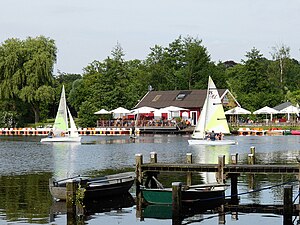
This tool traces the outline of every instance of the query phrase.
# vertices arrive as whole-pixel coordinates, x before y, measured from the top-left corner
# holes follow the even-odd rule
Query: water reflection
[[[54,173],[54,178],[58,180],[61,179],[74,176],[76,172],[76,163],[78,159],[78,158],[77,154],[80,147],[80,143],[51,143],[53,147],[53,151]]]
[[[44,224],[48,223],[49,211],[49,205],[51,205],[52,199],[48,189],[48,180],[52,174],[50,173],[45,173],[41,174],[30,174],[26,175],[6,176],[0,176],[0,198],[1,218],[7,221],[14,222],[29,224],[30,223],[37,223]]]
[[[128,136],[116,137],[83,137],[84,143],[80,145],[52,143],[48,144],[40,144],[40,137],[0,137],[0,218],[4,224],[15,222],[26,224],[40,223],[49,224],[49,210],[52,204],[52,199],[48,190],[48,179],[53,176],[57,178],[76,175],[98,174],[107,170],[111,172],[125,168],[134,168],[135,160],[135,154],[142,153],[146,163],[149,159],[150,152],[155,151],[158,156],[158,162],[181,163],[186,161],[186,153],[192,153],[194,162],[199,163],[217,163],[218,155],[224,155],[227,163],[231,154],[239,153],[239,163],[246,162],[251,145],[256,147],[257,162],[263,164],[297,163],[296,158],[299,154],[300,136],[246,137],[227,137],[237,140],[239,144],[235,146],[189,146],[187,142],[190,136],[166,135],[145,135],[137,138],[133,144]],[[294,179],[295,175],[274,175],[255,175],[252,181],[247,176],[241,175],[238,181],[240,193],[281,183]],[[119,214],[117,210],[110,214],[103,212],[90,217],[87,224],[91,224],[90,219],[96,224],[114,224],[118,223],[129,224],[142,224],[136,220],[134,208],[128,207]],[[282,187],[277,187],[266,191],[239,196],[242,203],[282,203]],[[55,224],[66,224],[66,218],[56,213]],[[266,222],[258,223],[262,215],[256,215],[251,218],[258,225],[262,225]],[[211,223],[207,220],[201,220],[202,224],[218,224],[218,219],[213,218]],[[165,223],[162,221],[153,221],[149,220],[142,223],[151,225]],[[295,186],[294,191],[294,197],[298,189]],[[269,224],[275,220],[268,220]],[[204,215],[203,218],[211,218]],[[169,220],[164,224],[170,224]],[[172,177],[169,177],[171,183]],[[116,217],[109,215],[117,215]]]
[[[125,209],[131,207],[135,204],[134,199],[130,193],[124,193],[126,194],[118,195],[113,197],[97,199],[89,201],[85,201],[81,212],[83,216],[79,217],[71,218],[75,221],[68,221],[68,224],[78,224],[79,221],[87,221],[93,219],[95,214],[106,213],[114,214],[116,216],[131,212]],[[50,208],[50,222],[55,222],[57,218],[63,214],[66,214],[67,212],[66,202],[62,201],[54,201]]]

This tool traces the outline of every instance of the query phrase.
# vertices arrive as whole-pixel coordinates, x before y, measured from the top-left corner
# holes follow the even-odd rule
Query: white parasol
[[[279,111],[273,108],[266,106],[262,108],[253,112],[253,114],[267,114],[265,115],[269,114],[271,115],[270,119],[272,122],[272,118],[273,114],[278,114],[279,112]]]
[[[296,107],[292,105],[289,106],[279,111],[279,113],[289,114],[288,115],[288,122],[290,119],[290,114],[297,114],[298,117],[299,113],[299,109]]]
[[[104,109],[102,109],[98,111],[93,114],[99,115],[104,114],[110,114],[110,112]]]

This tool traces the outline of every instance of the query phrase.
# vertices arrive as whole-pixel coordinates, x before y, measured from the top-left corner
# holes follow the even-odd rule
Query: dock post
[[[249,187],[252,191],[254,188],[254,174],[250,173],[249,176]],[[248,164],[250,165],[254,165],[254,160],[255,162],[254,157],[254,156],[251,152],[251,154],[248,154]]]
[[[192,184],[192,172],[187,172],[187,186],[191,186]],[[192,160],[192,153],[187,153],[186,156],[186,162],[187,164],[191,164],[193,163]]]
[[[218,157],[218,167],[217,182],[220,183],[224,183],[224,173],[225,159],[225,155],[221,155],[219,156]]]
[[[218,224],[225,224],[226,222],[225,212],[225,208],[224,205],[221,205],[218,210],[218,215],[219,213],[218,218]]]
[[[150,152],[150,163],[157,163],[157,153],[155,152]]]
[[[239,174],[237,173],[230,173],[229,176],[231,180],[231,198],[230,203],[234,205],[238,205],[239,200],[238,195],[238,189],[237,185],[238,179]]]
[[[140,185],[142,185],[143,181],[142,175],[142,171],[141,167],[143,163],[143,155],[141,154],[135,154],[136,166],[136,171],[135,169],[136,175],[136,191],[137,193],[140,192]]]
[[[254,160],[255,162],[254,158],[254,155],[252,154],[248,154],[248,164],[250,165],[254,165]]]
[[[72,181],[66,183],[66,198],[67,216],[67,224],[75,224],[76,222],[76,192],[78,188],[78,183],[74,181]]]
[[[292,185],[285,185],[284,188],[284,201],[283,218],[283,225],[289,225],[293,224],[292,220],[293,214],[293,210],[292,189]]]
[[[253,156],[253,163],[254,165],[256,160],[254,159],[256,158],[255,151],[256,151],[254,146],[253,146],[251,147],[250,148],[250,152]]]
[[[182,183],[180,182],[173,182],[172,185],[172,224],[174,225],[181,224],[182,204],[182,195],[181,191],[182,187]]]
[[[155,180],[157,179],[158,172],[149,173],[148,171],[147,176],[147,180],[145,181],[145,185],[147,188],[149,184],[149,180],[151,182],[150,185],[152,187],[157,187],[157,184]],[[150,163],[154,163],[153,164],[157,163],[157,153],[155,152],[150,152]],[[154,177],[155,179],[152,178]]]
[[[230,163],[233,164],[238,164],[238,153],[234,153],[236,154],[231,154]]]

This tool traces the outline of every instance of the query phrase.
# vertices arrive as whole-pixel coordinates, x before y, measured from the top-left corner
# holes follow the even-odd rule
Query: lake
[[[192,153],[194,162],[201,163],[217,163],[219,155],[225,155],[227,161],[231,154],[239,153],[239,162],[246,162],[251,146],[256,147],[257,163],[262,164],[274,164],[297,163],[296,157],[300,154],[300,136],[231,136],[225,138],[238,140],[238,145],[230,146],[188,146],[189,135],[146,135],[137,137],[134,143],[128,136],[83,136],[83,144],[59,143],[40,143],[40,137],[0,136],[0,224],[67,224],[67,219],[65,213],[57,213],[61,203],[54,202],[48,190],[48,181],[50,177],[63,178],[78,175],[100,175],[127,170],[134,170],[135,162],[135,154],[143,154],[145,163],[149,161],[150,152],[156,152],[159,162],[179,163],[185,162],[187,153]],[[282,204],[283,194],[283,186],[275,186],[295,179],[294,175],[256,175],[253,180],[253,184],[249,185],[249,179],[245,174],[238,178],[239,193],[274,186],[274,187],[263,191],[248,193],[240,196],[240,203],[275,204]],[[172,224],[171,219],[140,218],[135,205],[127,205],[123,202],[124,207],[111,210],[99,210],[99,206],[95,205],[96,209],[83,219],[83,224],[132,224],[141,225]],[[257,225],[274,224],[282,224],[283,216],[272,214],[242,213],[238,215],[238,220],[234,220],[230,214],[226,214],[226,224],[249,224],[253,223]],[[219,224],[218,216],[215,212],[193,215],[184,219],[181,224]],[[201,174],[201,180],[211,181],[213,174]],[[295,198],[299,185],[295,181],[293,189]],[[130,192],[134,198],[135,192],[134,187]],[[229,189],[226,194],[231,194]]]

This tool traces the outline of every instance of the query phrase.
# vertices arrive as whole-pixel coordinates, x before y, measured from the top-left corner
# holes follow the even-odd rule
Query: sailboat
[[[199,118],[195,128],[192,135],[192,139],[187,141],[191,145],[199,144],[206,145],[225,145],[236,144],[235,140],[217,140],[213,141],[206,138],[206,134],[213,131],[217,133],[221,133],[226,134],[230,133],[223,107],[219,94],[215,85],[211,77],[209,76],[208,84],[208,88],[205,101]]]
[[[81,138],[78,133],[75,123],[68,107],[67,108],[64,85],[63,86],[58,110],[55,121],[53,127],[53,135],[41,139],[41,142],[80,142]],[[70,128],[69,125],[69,121],[70,123]]]

